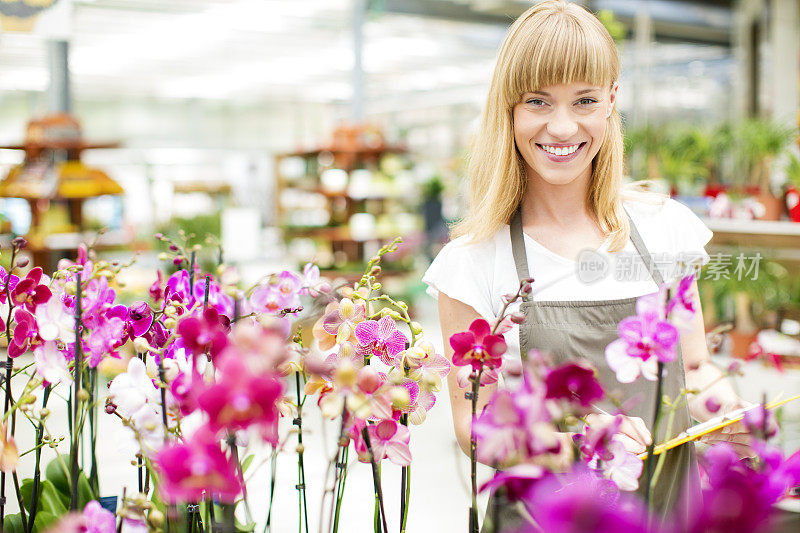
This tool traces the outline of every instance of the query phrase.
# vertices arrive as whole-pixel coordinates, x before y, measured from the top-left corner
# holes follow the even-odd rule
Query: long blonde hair
[[[516,147],[513,125],[513,109],[524,93],[547,86],[581,81],[610,89],[619,78],[620,64],[616,45],[608,32],[596,17],[578,5],[560,0],[546,0],[530,8],[512,24],[501,47],[481,119],[480,129],[473,141],[468,169],[468,214],[451,230],[451,238],[469,234],[471,242],[479,242],[492,237],[503,224],[507,224],[521,202],[527,183],[524,161]],[[629,236],[629,224],[621,206],[623,169],[623,142],[620,116],[615,106],[609,118],[600,149],[592,163],[592,171],[586,199],[604,233],[612,236],[609,251],[622,250]]]

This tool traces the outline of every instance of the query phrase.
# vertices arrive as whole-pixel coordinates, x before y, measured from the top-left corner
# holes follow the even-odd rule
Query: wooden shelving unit
[[[403,156],[408,150],[403,146],[386,144],[376,130],[362,126],[335,130],[331,143],[316,149],[298,151],[276,155],[277,193],[275,197],[275,209],[278,219],[278,225],[284,230],[285,238],[289,241],[295,238],[309,238],[314,240],[318,246],[328,246],[331,254],[338,259],[335,263],[355,264],[366,261],[369,254],[398,235],[377,229],[369,234],[353,235],[350,226],[351,217],[359,213],[369,213],[377,218],[393,209],[404,206],[407,212],[419,216],[413,196],[399,193],[387,186],[384,191],[379,189],[361,191],[355,196],[349,189],[349,183],[340,189],[333,190],[325,187],[321,179],[323,172],[329,169],[339,169],[350,174],[355,170],[364,169],[378,175],[381,159],[389,155]],[[291,179],[281,171],[287,158],[303,160],[304,174]],[[317,222],[307,222],[316,217],[322,220]],[[287,201],[289,195],[294,195],[294,201]],[[309,214],[308,221],[304,220],[304,214]],[[329,266],[335,270],[338,265],[334,264]]]
[[[710,244],[709,252],[730,250],[734,248],[738,250],[764,250],[767,254],[766,258],[784,263],[793,271],[800,270],[800,223],[788,221],[770,221],[717,218],[706,218],[701,219],[714,234]]]

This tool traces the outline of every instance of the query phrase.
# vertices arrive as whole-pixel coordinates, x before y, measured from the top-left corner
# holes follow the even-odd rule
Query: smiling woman
[[[532,279],[530,293],[507,309],[525,318],[506,335],[508,347],[503,368],[513,368],[533,350],[544,352],[558,364],[579,360],[593,367],[605,390],[617,390],[626,409],[620,428],[627,453],[639,453],[653,440],[647,428],[652,428],[657,394],[653,381],[620,384],[604,356],[606,347],[617,338],[617,324],[636,313],[636,298],[657,292],[660,285],[681,275],[680,262],[706,263],[709,257],[704,248],[712,233],[688,208],[671,199],[623,185],[623,143],[617,104],[620,68],[616,44],[598,19],[575,3],[547,0],[532,7],[514,22],[502,44],[469,163],[469,212],[453,230],[453,240],[443,248],[423,278],[431,295],[438,299],[439,315],[447,356],[454,357],[449,339],[481,317],[491,324],[506,310],[505,303],[521,282]],[[700,312],[682,337],[676,358],[667,364],[662,393],[674,398],[687,387],[702,390],[714,382],[713,394],[731,409],[740,403],[729,384],[709,362]],[[676,505],[681,487],[697,488],[697,467],[692,443],[667,455],[653,492],[652,507],[665,515]],[[449,384],[456,438],[469,455],[472,406],[456,376],[451,374]],[[524,522],[513,504],[498,500],[503,525],[512,529]],[[691,423],[687,406],[675,410],[673,431],[682,431]],[[482,386],[475,412],[481,412],[498,385]],[[602,265],[598,276],[582,276],[585,257]],[[567,453],[571,448],[571,434],[558,432],[554,435]],[[608,424],[610,416],[599,411],[586,418],[599,425]],[[709,417],[694,401],[691,415],[701,420]],[[699,310],[695,283],[686,292]],[[664,440],[663,426],[654,440]],[[546,459],[559,465],[561,457]],[[657,253],[659,269],[652,258]]]

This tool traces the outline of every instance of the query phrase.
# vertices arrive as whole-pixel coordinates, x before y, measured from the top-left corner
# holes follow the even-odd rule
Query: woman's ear
[[[616,103],[616,98],[618,89],[619,89],[620,84],[617,80],[612,86],[610,90],[609,99],[608,98],[609,105],[607,111],[607,119],[611,114],[612,113]]]

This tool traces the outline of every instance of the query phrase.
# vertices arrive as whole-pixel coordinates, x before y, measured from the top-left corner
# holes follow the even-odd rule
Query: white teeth
[[[541,145],[543,149],[549,153],[559,156],[569,155],[575,152],[580,146],[580,144],[574,145],[567,147],[561,148],[563,147],[553,147]]]

